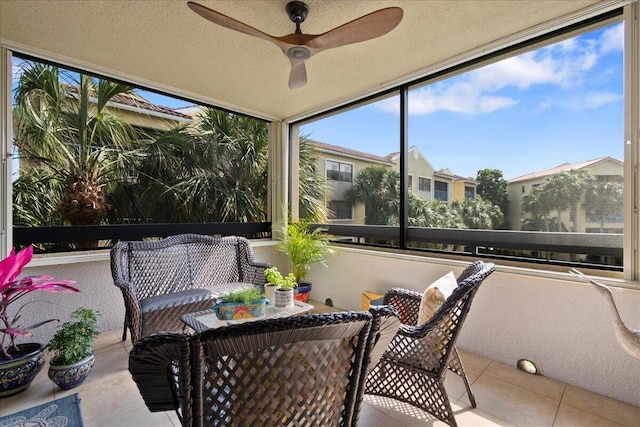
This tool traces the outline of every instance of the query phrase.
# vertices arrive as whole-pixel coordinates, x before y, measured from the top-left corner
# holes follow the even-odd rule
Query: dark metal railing
[[[159,238],[173,235],[190,233],[221,236],[230,235],[238,235],[250,238],[271,237],[271,222],[252,222],[250,223],[203,223],[175,224],[129,224],[107,225],[73,226],[39,227],[13,227],[13,246],[22,246],[30,244],[62,243],[69,242],[103,241],[107,240],[113,242],[120,240],[141,240],[145,238]]]
[[[507,250],[517,250],[529,252],[548,252],[602,256],[621,258],[623,254],[623,234],[611,234],[525,231],[501,230],[455,229],[409,227],[407,235],[409,243],[420,243],[452,245],[464,247],[464,252],[476,255],[495,253],[496,249]],[[313,224],[324,228],[330,235],[354,238],[354,243],[374,240],[383,241],[399,241],[400,231],[398,226],[321,224]],[[523,257],[514,256],[515,260]]]

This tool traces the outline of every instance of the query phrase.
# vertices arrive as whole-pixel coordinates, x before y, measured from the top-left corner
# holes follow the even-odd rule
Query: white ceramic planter
[[[275,290],[275,308],[289,308],[294,306],[293,289],[284,290],[279,288]]]
[[[269,301],[270,306],[275,306],[275,292],[278,287],[277,285],[270,283],[266,283],[264,286],[265,295],[266,297]]]

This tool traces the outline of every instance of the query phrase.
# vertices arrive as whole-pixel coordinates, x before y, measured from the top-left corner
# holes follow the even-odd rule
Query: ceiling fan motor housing
[[[291,21],[297,24],[304,22],[308,14],[309,10],[308,5],[301,1],[290,1],[286,6],[286,10],[288,14]]]

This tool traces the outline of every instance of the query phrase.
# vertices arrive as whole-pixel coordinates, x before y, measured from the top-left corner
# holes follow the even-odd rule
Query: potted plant
[[[59,326],[54,335],[45,348],[51,355],[48,373],[49,378],[62,389],[71,389],[82,384],[94,366],[95,359],[93,351],[93,343],[98,335],[97,322],[98,312],[80,306],[71,315],[72,321],[68,321]]]
[[[24,327],[17,323],[21,320],[21,311],[28,303],[22,305],[11,315],[8,309],[20,298],[34,291],[69,293],[80,291],[76,288],[70,285],[76,282],[68,280],[56,280],[48,276],[33,276],[16,279],[24,267],[31,261],[33,253],[33,246],[29,246],[16,254],[13,247],[8,257],[0,261],[0,398],[18,393],[27,389],[44,364],[44,346],[39,343],[16,343],[16,337],[28,337],[32,336],[31,330],[58,319],[51,319],[43,321]]]
[[[289,255],[291,270],[297,284],[298,297],[296,298],[306,302],[311,288],[311,283],[304,280],[308,276],[311,265],[318,264],[326,266],[325,257],[329,255],[335,255],[336,251],[329,246],[329,242],[323,229],[319,227],[310,230],[309,221],[298,220],[288,224],[285,231],[283,240],[277,247],[277,249]]]
[[[278,308],[290,307],[294,305],[294,298],[293,291],[297,286],[294,274],[290,272],[287,276],[283,276],[276,267],[272,267],[265,270],[265,275],[268,283],[275,285],[274,297],[275,303],[275,307]]]
[[[269,302],[264,293],[256,288],[245,288],[243,289],[230,291],[221,295],[212,307],[215,312],[219,320],[235,320],[245,318],[256,318],[264,315],[266,307]]]

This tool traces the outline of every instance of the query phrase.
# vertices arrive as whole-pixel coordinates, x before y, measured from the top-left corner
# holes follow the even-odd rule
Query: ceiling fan
[[[196,13],[214,23],[227,28],[272,42],[282,50],[291,62],[291,70],[288,83],[290,90],[304,86],[307,80],[305,61],[312,56],[325,50],[372,39],[383,35],[394,29],[400,22],[403,16],[403,10],[398,7],[391,7],[378,10],[351,21],[324,33],[315,35],[301,33],[300,24],[305,21],[310,8],[303,1],[291,1],[286,6],[286,10],[292,22],[296,24],[295,33],[279,37],[267,34],[232,18],[194,2],[189,1],[188,6]]]

